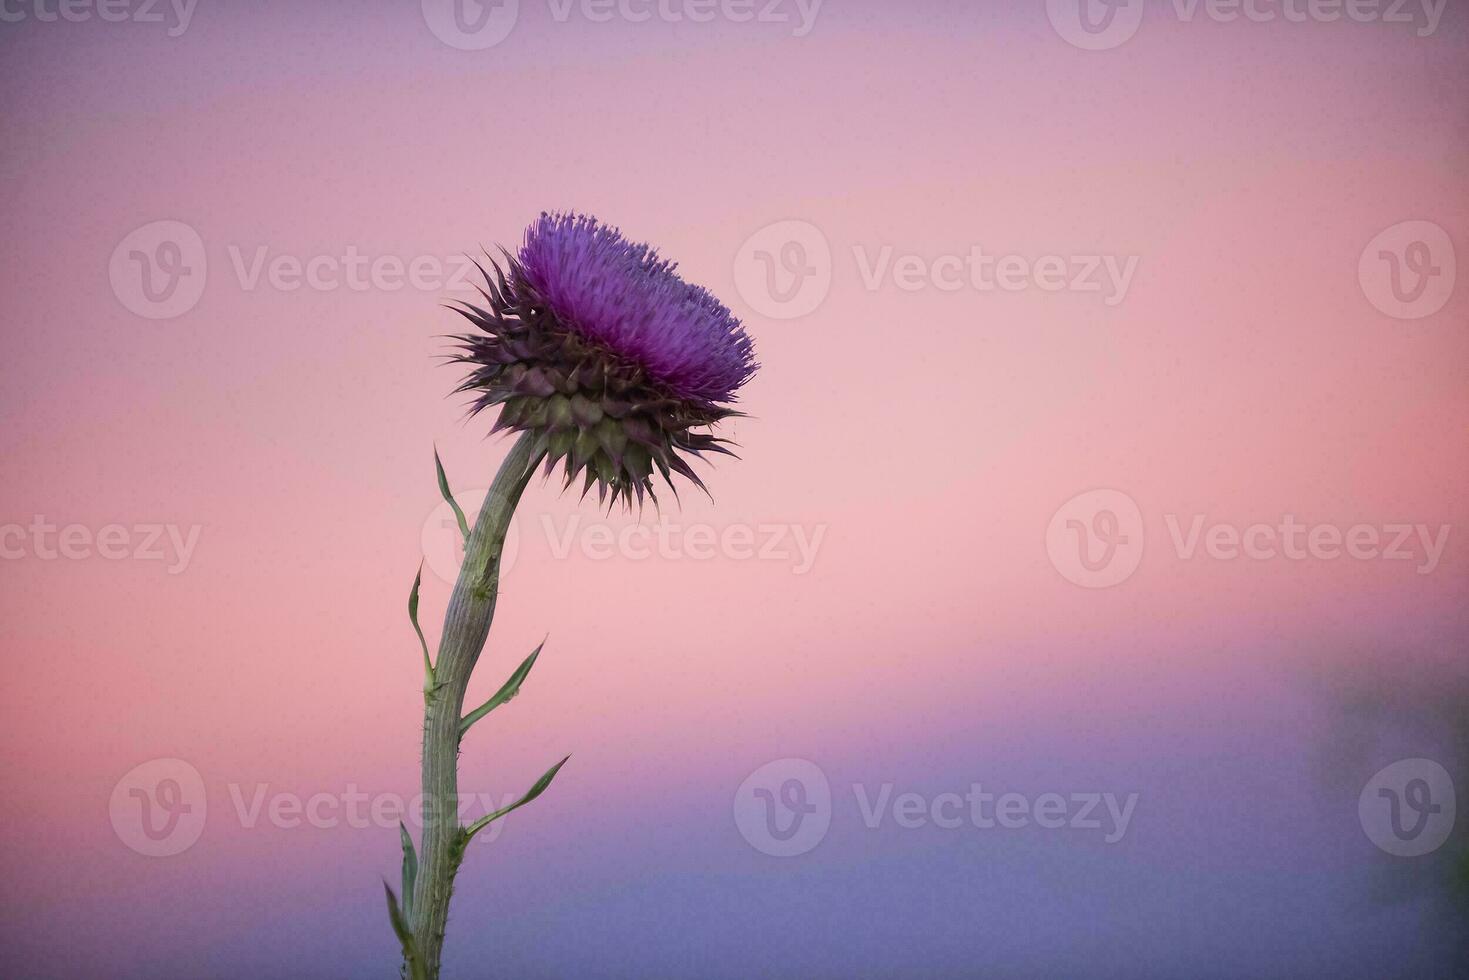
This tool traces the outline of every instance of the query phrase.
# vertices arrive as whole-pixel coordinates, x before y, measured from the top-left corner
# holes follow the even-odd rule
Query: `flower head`
[[[458,309],[480,332],[459,337],[458,360],[473,366],[459,390],[478,392],[471,414],[499,405],[496,429],[531,431],[541,441],[549,471],[564,459],[567,485],[585,471],[584,493],[597,483],[600,494],[629,502],[650,493],[655,470],[669,485],[674,471],[704,486],[682,455],[729,451],[707,428],[736,412],[728,406],[757,369],[751,340],[733,314],[704,288],[684,282],[651,246],[628,242],[618,231],[582,214],[543,214],[528,230],[518,256],[505,255],[506,265],[485,273],[487,309],[467,304]]]

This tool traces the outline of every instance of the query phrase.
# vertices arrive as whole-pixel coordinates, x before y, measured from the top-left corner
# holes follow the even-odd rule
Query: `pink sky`
[[[731,847],[727,799],[752,768],[783,755],[813,758],[864,779],[986,765],[986,745],[1021,773],[1054,759],[1157,776],[1181,744],[1270,764],[1310,746],[1253,743],[1250,728],[1297,731],[1286,692],[1321,672],[1402,649],[1441,664],[1462,659],[1466,574],[1466,286],[1422,319],[1397,320],[1376,308],[1357,262],[1374,235],[1407,220],[1433,222],[1469,257],[1464,106],[1469,30],[1456,9],[1426,38],[1398,24],[1187,22],[1151,3],[1139,35],[1112,51],[1079,51],[1055,34],[1040,3],[990,8],[827,2],[803,38],[776,24],[562,23],[528,0],[512,35],[487,52],[440,44],[412,5],[200,5],[180,38],[153,24],[0,24],[3,320],[0,525],[123,525],[135,551],[146,524],[199,529],[187,561],[44,557],[29,535],[0,567],[7,672],[0,707],[12,793],[4,802],[7,941],[31,951],[87,920],[109,944],[161,915],[186,934],[198,969],[226,976],[270,930],[304,947],[268,890],[333,909],[330,928],[392,948],[372,888],[396,867],[390,831],[244,829],[231,816],[227,785],[411,793],[417,779],[418,650],[402,610],[437,498],[430,451],[436,443],[455,487],[484,487],[507,446],[462,414],[440,335],[459,328],[439,289],[279,288],[241,273],[257,256],[453,259],[482,245],[513,244],[541,208],[584,208],[655,244],[747,321],[764,368],[742,395],[741,457],[705,473],[715,501],[690,492],[662,520],[687,526],[799,529],[816,550],[769,559],[557,555],[543,530],[632,523],[534,483],[521,512],[522,542],[473,691],[487,694],[548,630],[551,638],[524,695],[465,747],[463,778],[507,793],[571,750],[574,764],[505,838],[509,856],[466,866],[502,890],[549,852],[613,894],[626,885],[619,840],[658,799],[668,823]],[[1449,527],[1437,559],[1222,559],[1179,556],[1168,527],[1219,523]],[[881,250],[930,263],[977,247],[1000,256],[1136,259],[1124,292],[945,289],[862,278]],[[185,759],[205,776],[212,822],[187,854],[148,860],[122,846],[106,816],[115,783],[132,767],[159,756]],[[1120,489],[1137,503],[1147,544],[1136,572],[1108,589],[1073,585],[1048,558],[1047,526],[1063,503],[1094,488]],[[209,274],[199,301],[176,318],[146,319],[125,308],[108,273],[113,250],[139,226],[180,221],[200,235]],[[812,313],[786,321],[762,315],[736,270],[743,242],[773,222],[815,225],[830,246],[830,287]],[[105,961],[127,976],[169,958],[151,937],[110,961],[82,935],[55,975]],[[640,874],[671,875],[704,866],[695,847],[645,855]],[[449,584],[426,574],[422,622],[436,636]],[[522,913],[556,922],[559,899],[534,891]]]

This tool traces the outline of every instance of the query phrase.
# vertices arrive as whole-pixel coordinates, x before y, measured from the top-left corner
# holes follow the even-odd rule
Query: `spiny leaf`
[[[396,897],[389,885],[384,880],[384,886],[391,924],[399,940],[408,972],[408,980],[427,980],[427,971],[417,952],[415,941],[404,916],[400,910]]]
[[[559,771],[569,759],[568,755],[546,772],[520,800],[481,818],[469,826],[465,832],[465,841],[469,840],[478,832],[495,820],[532,801],[544,792]]]
[[[434,456],[438,486],[444,500],[451,506],[462,534],[466,540],[470,532],[464,512],[456,502],[449,488],[445,472],[435,445]]]
[[[494,696],[462,719],[459,728],[461,738],[473,723],[497,707],[514,698],[519,692],[521,686],[537,659],[546,641],[545,638],[520,665]]]
[[[416,878],[418,866],[414,845],[405,825],[400,820],[400,834],[403,853],[402,878],[403,906],[403,914],[405,918],[411,920],[413,913]]]
[[[434,687],[434,672],[424,634],[420,626],[418,618],[419,593],[421,581],[421,563],[410,593],[408,604],[408,609],[411,622],[420,641],[425,671],[425,693],[431,691]]]

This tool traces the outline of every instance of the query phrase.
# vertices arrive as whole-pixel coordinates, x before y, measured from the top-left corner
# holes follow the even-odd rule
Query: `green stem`
[[[469,678],[487,639],[498,594],[500,557],[513,512],[540,458],[534,436],[524,432],[501,465],[466,543],[464,560],[449,602],[434,671],[434,689],[426,693],[422,765],[423,831],[411,927],[428,980],[437,980],[453,882],[468,836],[458,820],[457,762],[462,707]]]

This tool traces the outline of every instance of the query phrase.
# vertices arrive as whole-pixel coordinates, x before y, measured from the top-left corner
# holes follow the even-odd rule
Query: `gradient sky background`
[[[575,755],[549,792],[471,850],[455,890],[445,974],[458,977],[1447,976],[1465,965],[1464,915],[1445,884],[1466,832],[1424,859],[1387,856],[1362,832],[1356,794],[1387,762],[1424,756],[1466,775],[1468,288],[1421,320],[1384,316],[1359,280],[1358,258],[1376,234],[1405,220],[1433,221],[1469,257],[1469,19],[1451,2],[1430,37],[1408,24],[1183,20],[1171,4],[1147,4],[1138,34],[1112,50],[1081,51],[1053,29],[1045,4],[825,2],[804,37],[789,23],[596,22],[525,0],[505,41],[475,52],[442,43],[416,3],[200,2],[180,37],[165,23],[39,21],[29,1],[1,31],[0,318],[0,524],[200,526],[196,549],[175,575],[166,561],[44,558],[28,537],[0,563],[1,717],[8,790],[0,800],[0,973],[30,977],[390,977],[397,967],[379,884],[398,875],[397,831],[389,826],[244,826],[230,794],[415,793],[421,716],[419,654],[403,608],[416,565],[443,543],[430,447],[436,442],[455,487],[485,487],[507,446],[462,414],[440,335],[458,328],[441,288],[281,290],[237,274],[234,255],[451,257],[518,237],[541,208],[584,208],[657,245],[746,319],[764,365],[732,430],[744,456],[707,474],[715,502],[687,492],[665,523],[823,528],[816,561],[558,556],[541,530],[602,523],[596,507],[534,483],[520,511],[520,546],[471,695],[487,696],[548,630],[551,638],[521,698],[476,727],[461,758],[465,791],[519,792],[566,751]],[[999,791],[1140,794],[1127,836],[1112,845],[1087,830],[865,827],[852,786],[936,795],[978,782]],[[1450,525],[1442,560],[1424,575],[1415,561],[1180,558],[1166,520]],[[867,287],[858,255],[964,255],[976,244],[991,254],[1138,257],[1135,276],[1114,306],[1096,292]],[[755,768],[786,757],[815,761],[833,787],[831,831],[809,854],[772,858],[746,843],[732,817],[736,790]],[[1065,502],[1095,487],[1119,489],[1138,503],[1147,542],[1137,572],[1109,589],[1074,585],[1049,560],[1046,527]],[[170,858],[136,854],[114,829],[109,800],[125,772],[156,758],[183,759],[203,776],[209,814],[199,841]],[[187,223],[203,240],[208,276],[198,304],[171,320],[138,317],[118,299],[108,261],[133,229],[162,219]],[[767,318],[736,269],[743,243],[774,222],[807,221],[830,243],[830,292],[804,317]],[[426,571],[422,622],[435,637],[450,587]]]

